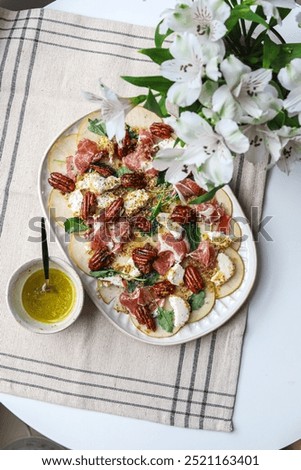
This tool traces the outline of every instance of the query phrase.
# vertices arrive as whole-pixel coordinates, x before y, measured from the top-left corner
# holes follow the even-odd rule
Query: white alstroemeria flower
[[[289,116],[293,116],[298,115],[300,124],[301,124],[301,59],[297,58],[291,61],[287,66],[281,69],[278,75],[278,79],[284,88],[290,91],[287,97],[283,103],[284,107],[288,112]]]
[[[174,174],[176,171],[179,176],[178,182],[183,177],[180,172],[180,162],[185,172],[190,171],[197,174],[199,170],[202,174],[201,178],[204,186],[208,188],[208,184],[218,185],[229,182],[233,173],[233,157],[232,153],[243,153],[248,150],[249,146],[248,140],[240,131],[236,123],[233,121],[225,119],[218,122],[213,130],[209,123],[195,113],[184,111],[179,118],[169,117],[164,121],[172,126],[177,136],[186,143],[186,147],[179,149],[167,150],[163,150],[158,153],[154,163],[155,168],[160,169],[158,165],[158,161],[165,161],[165,168],[170,167],[170,175],[173,177],[171,183],[175,181]],[[174,172],[171,165],[175,165]],[[167,174],[165,179],[169,180]]]
[[[297,22],[299,28],[301,28],[301,12],[297,14],[295,18]]]
[[[121,142],[125,136],[125,117],[134,106],[129,98],[123,98],[118,96],[109,88],[103,84],[100,79],[100,94],[99,96],[89,92],[83,92],[84,96],[89,100],[95,102],[100,106],[101,119],[105,122],[107,134],[109,139],[116,137],[117,142]]]
[[[160,27],[160,31],[162,34],[166,33],[168,29],[170,29],[176,32],[190,32],[202,38],[209,39],[209,41],[215,42],[220,39],[225,35],[227,30],[224,23],[229,18],[231,10],[224,0],[185,0],[181,3],[176,5],[174,9],[167,9],[162,13],[163,21]]]
[[[254,164],[261,163],[268,163],[269,154],[271,157],[271,163],[275,163],[279,160],[281,153],[281,143],[279,138],[276,132],[270,130],[267,125],[259,125],[257,126],[249,126],[244,129],[244,134],[249,138],[250,146],[249,150],[245,153],[247,160]]]
[[[244,64],[233,55],[231,55],[222,62],[220,67],[228,87],[222,87],[222,90],[218,90],[220,96],[215,101],[216,112],[220,113],[221,109],[229,112],[225,116],[234,118],[238,112],[239,122],[246,123],[250,122],[257,123],[265,122],[275,117],[282,107],[282,101],[278,99],[278,95],[275,88],[268,84],[272,78],[272,71],[267,69],[262,68],[254,71],[248,66]],[[236,108],[229,96],[230,92],[237,104]],[[218,106],[219,100],[221,104],[226,103],[227,107]],[[233,117],[231,116],[229,108],[231,105]]]
[[[165,176],[165,180],[173,184],[175,184],[185,178],[192,170],[194,166],[185,164],[185,160],[183,158],[184,152],[184,148],[177,147],[172,149],[163,149],[157,152],[156,156],[152,163],[152,166],[159,171],[167,170]]]
[[[276,132],[280,138],[282,149],[282,154],[281,158],[277,161],[277,165],[280,169],[282,171],[289,174],[291,170],[294,163],[301,160],[301,128],[293,128],[284,126]]]
[[[281,24],[281,18],[277,7],[284,8],[288,8],[292,9],[296,7],[296,5],[295,1],[291,0],[254,0],[254,4],[262,7],[265,15],[268,20],[274,17],[279,24]]]
[[[202,87],[202,78],[205,74],[214,81],[218,80],[220,73],[218,69],[218,61],[221,56],[222,51],[217,43],[206,44],[202,45],[194,35],[190,33],[185,33],[182,35],[178,35],[171,46],[170,51],[174,58],[170,60],[166,61],[161,64],[161,73],[163,77],[175,82],[168,91],[167,98],[170,102],[180,106],[189,106],[197,100],[200,94]]]

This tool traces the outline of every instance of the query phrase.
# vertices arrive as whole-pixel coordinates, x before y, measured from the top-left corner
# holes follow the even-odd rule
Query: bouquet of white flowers
[[[234,158],[243,154],[252,163],[267,162],[269,166],[276,164],[288,174],[293,163],[301,158],[301,43],[286,44],[277,27],[297,4],[291,0],[184,0],[172,9],[164,11],[155,32],[155,47],[139,51],[158,65],[159,74],[155,76],[121,77],[128,82],[139,87],[148,88],[148,93],[130,98],[120,98],[111,90],[101,83],[101,97],[87,92],[87,97],[99,103],[107,135],[121,143],[125,135],[125,116],[134,106],[141,105],[157,114],[164,122],[172,127],[176,136],[174,147],[160,150],[153,161],[154,168],[161,171],[166,170],[165,179],[174,184],[192,173],[196,181],[209,191],[229,182],[232,178]],[[301,23],[301,13],[296,17]]]

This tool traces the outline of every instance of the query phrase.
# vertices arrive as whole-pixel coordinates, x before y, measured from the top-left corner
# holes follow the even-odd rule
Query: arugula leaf
[[[161,212],[162,208],[163,200],[163,196],[161,196],[157,204],[153,208],[151,211],[150,220],[152,221],[156,219],[157,215]]]
[[[90,276],[97,278],[101,278],[112,277],[116,275],[116,274],[120,274],[119,272],[114,270],[115,269],[108,269],[106,270],[94,271],[90,271]]]
[[[89,229],[89,228],[84,222],[81,218],[77,217],[72,217],[74,218],[69,218],[64,222],[65,232],[70,233],[76,233],[85,231]]]
[[[126,125],[126,129],[128,132],[131,139],[138,139],[139,136],[138,133],[133,130],[132,127],[127,124]]]
[[[201,237],[200,229],[196,223],[188,223],[183,225],[183,227],[186,233],[190,246],[190,251],[192,251],[196,250],[199,245]]]
[[[206,295],[204,290],[202,290],[197,294],[192,294],[190,298],[188,300],[192,311],[197,310],[200,308],[204,305]]]
[[[157,315],[158,322],[161,327],[161,328],[170,333],[173,331],[174,325],[174,311],[172,310],[167,310],[161,307],[158,307],[157,311],[158,313],[158,317]]]
[[[124,166],[122,166],[116,170],[117,176],[120,177],[124,174],[131,173],[132,173],[132,171],[126,167]]]
[[[216,192],[224,186],[225,185],[219,185],[208,192],[204,194],[189,202],[189,204],[198,204],[209,201],[210,200],[214,197]]]
[[[158,281],[160,274],[154,271],[147,275],[145,275],[144,287],[145,286],[151,286],[155,284]]]
[[[103,136],[107,136],[106,128],[104,123],[98,119],[94,119],[94,120],[89,119],[89,121],[88,130],[96,134]]]
[[[127,290],[130,294],[131,293],[135,290],[138,285],[138,282],[135,280],[130,280],[128,281],[127,282]]]

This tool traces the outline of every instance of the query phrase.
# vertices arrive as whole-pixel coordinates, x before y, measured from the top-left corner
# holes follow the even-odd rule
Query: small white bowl
[[[55,257],[50,257],[49,262],[49,267],[59,269],[68,275],[73,282],[75,287],[76,297],[73,309],[65,319],[54,323],[45,323],[37,321],[29,316],[23,306],[22,299],[22,293],[25,282],[32,273],[43,268],[43,264],[41,259],[35,259],[26,263],[17,269],[13,274],[8,284],[6,295],[7,303],[12,314],[19,324],[31,331],[37,333],[55,333],[63,330],[73,324],[80,314],[83,306],[84,298],[84,290],[80,278],[76,272],[67,262]]]

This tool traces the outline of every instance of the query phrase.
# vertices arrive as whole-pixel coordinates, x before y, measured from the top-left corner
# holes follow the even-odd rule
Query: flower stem
[[[270,27],[270,31],[273,32],[274,35],[279,39],[282,44],[285,44],[286,42],[282,35],[273,27]]]

